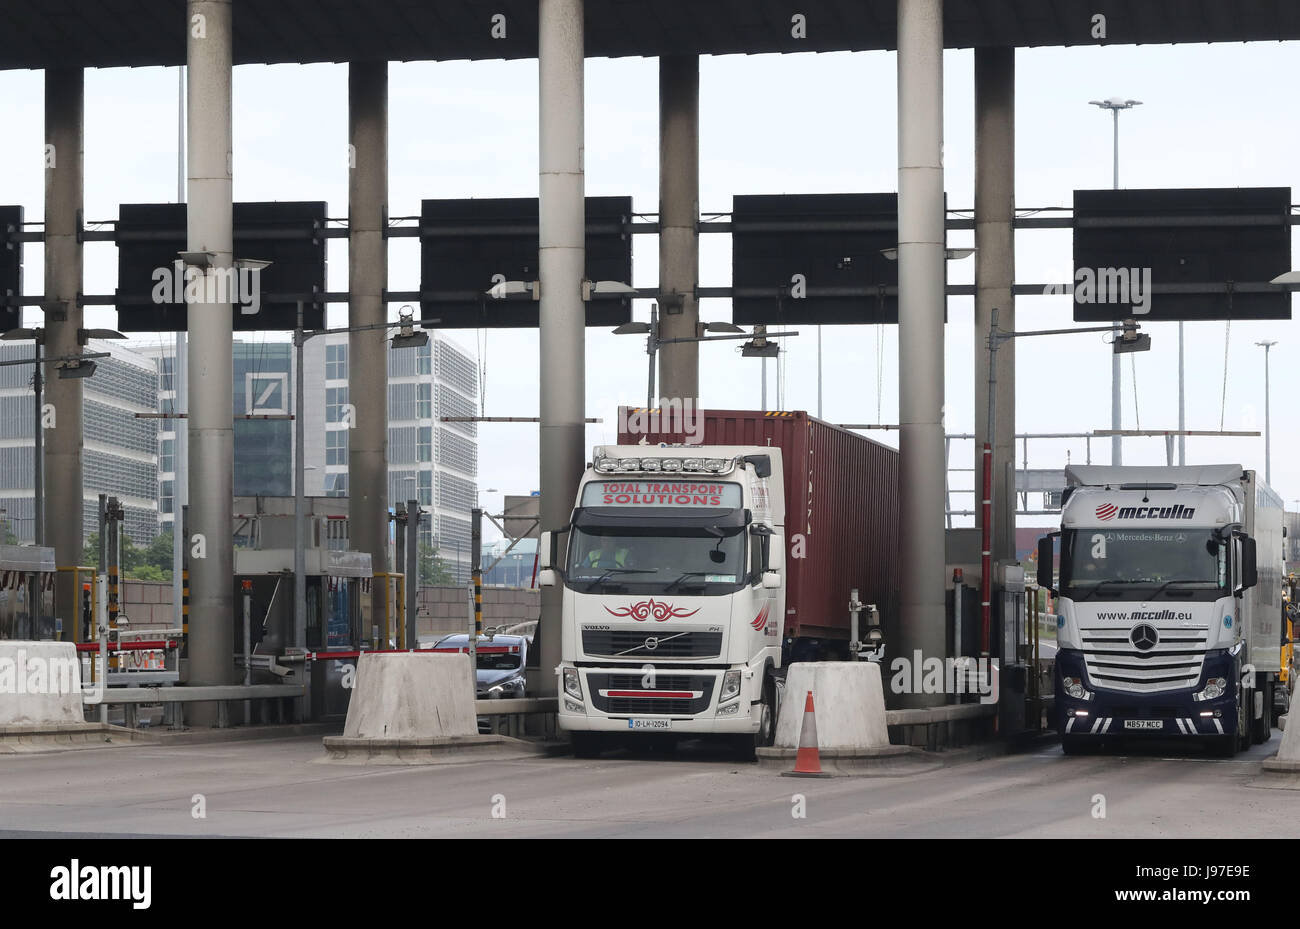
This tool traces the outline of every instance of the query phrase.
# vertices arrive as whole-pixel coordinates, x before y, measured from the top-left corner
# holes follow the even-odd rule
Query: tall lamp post
[[[1119,190],[1119,112],[1141,105],[1141,101],[1116,97],[1100,101],[1094,100],[1089,103],[1111,112],[1113,117],[1113,190]],[[1111,429],[1117,432],[1121,429],[1121,360],[1118,354],[1112,356],[1112,392]],[[1122,440],[1117,434],[1112,436],[1111,464],[1116,465],[1122,464]],[[1183,430],[1182,405],[1183,386],[1182,375],[1182,323],[1179,327],[1180,362],[1179,368],[1180,420],[1179,428]]]
[[[1265,482],[1271,486],[1271,440],[1270,417],[1270,391],[1269,354],[1271,347],[1279,343],[1275,341],[1265,340],[1254,344],[1265,349],[1265,428],[1264,432],[1265,440]]]

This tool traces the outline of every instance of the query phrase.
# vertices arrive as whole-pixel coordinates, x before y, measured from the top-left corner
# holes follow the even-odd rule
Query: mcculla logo
[[[82,865],[74,857],[68,866],[58,866],[51,870],[50,896],[52,900],[63,901],[91,900],[100,901],[131,901],[135,910],[149,909],[151,902],[151,866],[132,866]]]
[[[1160,506],[1118,507],[1110,503],[1105,503],[1096,507],[1096,515],[1099,520],[1106,521],[1116,518],[1123,519],[1193,519],[1196,511],[1196,507],[1187,507],[1180,504],[1172,506]]]

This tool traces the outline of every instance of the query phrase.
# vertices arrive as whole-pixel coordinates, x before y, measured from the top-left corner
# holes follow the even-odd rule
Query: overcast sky
[[[1145,101],[1121,117],[1122,187],[1295,186],[1300,135],[1293,109],[1298,50],[1291,43],[1021,50],[1017,58],[1017,207],[1069,207],[1074,189],[1111,185],[1111,118],[1087,101],[1117,95]],[[896,187],[896,65],[893,53],[703,57],[701,61],[701,210],[729,211],[733,194],[894,191]],[[418,215],[422,198],[537,196],[537,62],[396,63],[390,66],[390,216]],[[237,200],[327,200],[331,217],[347,216],[346,65],[242,66],[234,72],[234,195]],[[86,72],[85,213],[88,221],[115,219],[119,202],[168,202],[176,199],[176,69],[144,68]],[[1196,429],[1263,430],[1264,384],[1262,339],[1272,339],[1273,484],[1293,508],[1300,508],[1300,441],[1289,421],[1300,333],[1293,322],[1236,322],[1228,338],[1225,399],[1225,324],[1203,321],[1187,325],[1187,425]],[[657,60],[590,59],[586,71],[586,188],[588,195],[631,195],[637,212],[657,212]],[[1019,343],[1017,431],[1080,432],[1109,427],[1111,352],[1098,333]],[[896,329],[861,325],[823,330],[824,418],[834,422],[897,422],[898,377]],[[20,203],[31,221],[42,219],[43,74],[2,71],[0,84],[8,137],[0,150],[0,203]],[[451,332],[451,336],[485,363],[487,415],[537,416],[538,357],[535,331]],[[588,445],[614,439],[616,405],[642,402],[645,386],[644,338],[588,330],[587,414],[606,420],[588,430]],[[1177,428],[1177,325],[1151,324],[1153,351],[1136,356],[1136,402],[1129,360],[1124,361],[1124,427]],[[973,52],[945,54],[945,161],[948,204],[954,208],[973,206]],[[537,490],[537,428],[526,424],[482,424],[479,486],[512,494]],[[946,331],[946,427],[957,434],[974,428],[972,298],[951,298]],[[701,393],[705,407],[759,408],[760,364],[724,342],[701,347]],[[776,400],[776,365],[769,363],[769,406],[817,412],[816,328],[805,325],[786,347],[782,395]],[[1069,230],[1019,232],[1016,280],[1029,283],[1068,280],[1072,262]],[[1186,443],[1189,464],[1232,461],[1264,471],[1263,439],[1192,439]],[[1019,329],[1072,326],[1069,296],[1018,298]],[[116,284],[116,257],[111,242],[86,246],[85,292],[110,293]],[[390,290],[419,289],[418,240],[390,239]],[[730,284],[730,237],[701,236],[701,286]],[[1030,467],[1056,468],[1085,459],[1084,441],[1043,441],[1030,443]],[[654,287],[658,275],[655,236],[635,236],[634,286]],[[1128,439],[1125,464],[1163,464],[1163,438]],[[347,288],[346,242],[330,239],[329,290]],[[27,246],[26,293],[42,290],[42,249]],[[729,301],[707,300],[704,319],[729,319]],[[974,261],[953,263],[950,282],[971,282]],[[952,466],[971,468],[970,443],[955,443]],[[91,309],[86,325],[114,326],[112,310]],[[1093,462],[1107,462],[1110,440],[1095,440]],[[499,512],[501,493],[485,493],[484,505]],[[950,245],[971,244],[972,233],[953,233]],[[346,324],[341,305],[331,311],[331,325]],[[646,319],[649,302],[637,301],[636,318]],[[28,309],[26,324],[39,324],[39,310]],[[966,474],[953,476],[954,486],[972,486]],[[877,433],[879,440],[896,445],[896,433]]]

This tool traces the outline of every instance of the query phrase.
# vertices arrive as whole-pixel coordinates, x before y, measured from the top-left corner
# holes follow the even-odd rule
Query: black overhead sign
[[[421,310],[423,326],[434,328],[523,328],[539,326],[539,303],[526,293],[497,299],[486,294],[495,283],[506,281],[538,281],[539,201],[533,198],[496,199],[422,200],[420,227],[421,257]],[[628,228],[632,215],[631,197],[587,197],[585,204],[586,278],[592,281],[615,281],[631,285],[632,247]],[[586,325],[600,327],[619,326],[631,320],[631,298],[593,294],[586,306]]]
[[[23,244],[17,236],[23,231],[23,206],[0,206],[0,332],[21,327],[21,308],[18,301],[22,294],[22,254]]]
[[[897,323],[897,263],[881,253],[897,246],[897,193],[872,194],[738,195],[733,198],[732,225],[733,256],[732,260],[733,322],[740,325]]]
[[[233,204],[233,245],[235,258],[271,261],[264,270],[235,269],[220,278],[208,276],[218,286],[213,294],[219,302],[230,301],[236,331],[292,330],[296,326],[297,300],[325,292],[325,202],[252,202]],[[187,327],[187,302],[207,302],[208,293],[201,294],[198,272],[180,266],[178,253],[187,249],[186,204],[122,204],[115,234],[118,250],[117,327],[124,332],[184,331]],[[304,306],[304,328],[324,328],[324,305],[310,302]]]
[[[1291,269],[1290,188],[1214,188],[1210,189],[1085,190],[1074,191],[1074,317],[1075,321],[1155,320],[1291,319],[1291,294],[1268,282]]]

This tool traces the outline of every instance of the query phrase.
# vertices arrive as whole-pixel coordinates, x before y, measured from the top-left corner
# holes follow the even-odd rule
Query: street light
[[[42,369],[43,364],[55,364],[59,379],[84,378],[94,375],[96,364],[92,359],[109,357],[109,353],[87,353],[42,359],[41,349],[45,339],[45,329],[39,328],[17,328],[0,333],[0,340],[9,341],[33,340],[35,352],[33,358],[0,362],[0,366],[31,364],[34,368],[33,381],[34,400],[33,435],[34,545],[44,545],[44,449],[42,416],[44,379]],[[62,302],[42,304],[42,308],[51,311],[67,308]]]
[[[661,345],[691,342],[704,342],[753,338],[742,347],[742,357],[775,357],[778,347],[776,343],[767,344],[766,339],[782,336],[796,336],[798,332],[787,332],[766,334],[765,327],[755,326],[752,334],[731,323],[723,322],[697,323],[697,333],[696,337],[659,338],[660,326],[657,303],[651,303],[650,322],[633,321],[621,325],[612,330],[613,334],[620,335],[643,334],[647,336],[646,352],[649,357],[648,370],[647,409],[654,407],[656,353]],[[705,332],[720,333],[719,335],[705,336]],[[762,351],[755,349],[754,345],[761,345]]]
[[[1142,101],[1112,97],[1105,100],[1094,100],[1089,103],[1111,112],[1113,117],[1113,190],[1119,190],[1119,112],[1140,105]],[[1118,432],[1121,428],[1121,400],[1120,396],[1121,360],[1118,355],[1112,355],[1112,430]],[[1183,325],[1180,320],[1179,328],[1179,430],[1185,429],[1185,416],[1183,366]],[[1122,464],[1122,440],[1117,433],[1112,438],[1112,465]],[[1180,444],[1180,459],[1185,460],[1185,446]],[[1185,439],[1181,438],[1179,443],[1184,443]]]
[[[1265,483],[1271,485],[1271,457],[1270,402],[1269,354],[1271,347],[1279,343],[1275,341],[1265,340],[1254,343],[1260,347],[1264,347],[1265,353]]]

